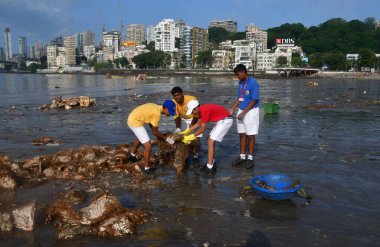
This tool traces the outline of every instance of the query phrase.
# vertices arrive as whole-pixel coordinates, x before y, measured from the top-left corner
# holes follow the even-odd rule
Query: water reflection
[[[297,209],[297,205],[291,199],[279,201],[275,201],[263,199],[258,199],[249,209],[251,217],[259,219],[264,219],[287,220],[295,220],[299,218],[299,213]]]

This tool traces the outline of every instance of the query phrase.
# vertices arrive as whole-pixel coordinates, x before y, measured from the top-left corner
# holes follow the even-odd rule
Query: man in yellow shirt
[[[137,161],[136,154],[140,145],[143,144],[144,150],[143,149],[144,165],[145,169],[144,170],[145,173],[152,173],[153,169],[150,163],[150,158],[152,145],[150,139],[146,130],[144,127],[145,123],[149,125],[151,129],[153,134],[158,138],[167,141],[170,145],[174,144],[174,140],[169,138],[164,135],[158,131],[159,122],[160,122],[162,114],[169,116],[176,116],[176,110],[175,103],[171,100],[165,100],[163,104],[164,105],[160,105],[152,103],[148,103],[141,105],[137,107],[129,114],[127,122],[128,126],[133,132],[137,138],[134,142],[133,148],[131,154],[131,161]]]
[[[199,116],[191,114],[190,115],[186,115],[188,103],[192,100],[197,100],[197,98],[193,96],[189,95],[185,95],[180,87],[176,86],[171,91],[174,101],[176,105],[176,115],[175,117],[176,129],[175,133],[179,133],[181,132],[181,128],[182,122],[183,122],[187,129],[194,125],[198,120]],[[193,152],[194,154],[193,159],[194,165],[199,165],[200,140],[202,136],[202,134],[200,134],[196,136],[196,138]]]

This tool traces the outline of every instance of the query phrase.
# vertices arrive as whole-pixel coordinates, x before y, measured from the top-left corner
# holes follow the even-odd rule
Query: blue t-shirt
[[[256,80],[249,76],[246,82],[239,81],[238,92],[238,99],[242,98],[244,99],[243,101],[239,101],[239,107],[242,111],[243,110],[252,102],[250,101],[256,100],[256,102],[253,108],[259,107],[259,86]]]

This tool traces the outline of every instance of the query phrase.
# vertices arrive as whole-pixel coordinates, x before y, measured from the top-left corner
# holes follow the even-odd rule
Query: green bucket
[[[265,114],[269,114],[278,113],[279,107],[278,103],[264,103],[264,112]]]

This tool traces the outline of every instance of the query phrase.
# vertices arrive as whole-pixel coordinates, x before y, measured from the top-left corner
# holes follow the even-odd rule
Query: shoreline
[[[138,69],[134,70],[111,70],[95,72],[51,73],[37,73],[18,71],[0,71],[0,74],[20,74],[25,75],[29,74],[50,75],[101,75],[109,77],[108,79],[112,79],[113,76],[122,77],[127,77],[129,76],[136,77],[140,75],[145,75],[147,78],[152,77],[167,77],[171,76],[176,77],[203,77],[207,76],[218,77],[234,76],[233,71],[219,70],[166,70],[160,69],[156,70],[150,69]],[[280,79],[302,79],[306,78],[315,79],[350,79],[348,78],[357,79],[380,79],[380,73],[378,72],[373,73],[363,72],[345,72],[325,71],[321,71],[315,74],[308,75],[286,76],[277,74],[272,71],[248,71],[248,74],[257,79],[274,79],[272,80]]]

